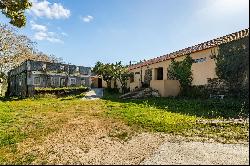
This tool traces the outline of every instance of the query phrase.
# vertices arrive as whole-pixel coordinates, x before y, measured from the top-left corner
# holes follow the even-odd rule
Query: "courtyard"
[[[187,163],[194,164],[204,163],[213,164],[247,164],[249,161],[248,153],[249,141],[249,122],[248,105],[243,106],[241,101],[225,99],[221,100],[210,99],[204,100],[162,98],[130,99],[124,100],[118,99],[118,95],[104,91],[104,97],[96,100],[86,99],[85,94],[75,95],[63,97],[56,97],[52,95],[35,96],[35,97],[21,100],[16,98],[4,99],[0,100],[0,127],[0,163],[3,164],[172,164],[183,164]],[[212,158],[207,157],[209,154]]]

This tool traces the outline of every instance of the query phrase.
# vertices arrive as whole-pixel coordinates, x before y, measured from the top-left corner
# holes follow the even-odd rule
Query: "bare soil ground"
[[[18,149],[22,151],[23,155],[33,156],[35,159],[31,164],[106,164],[174,164],[248,164],[249,160],[248,149],[249,145],[248,143],[239,145],[231,144],[225,145],[213,142],[212,140],[206,140],[207,143],[198,142],[203,140],[199,138],[187,138],[159,133],[139,133],[135,134],[129,127],[121,123],[105,120],[101,118],[93,118],[89,117],[89,119],[83,118],[78,118],[65,125],[59,132],[53,133],[46,138],[42,143],[33,147],[32,140],[28,140],[20,145]],[[188,140],[191,142],[186,142]]]
[[[32,155],[37,157],[32,164],[139,164],[145,157],[149,157],[159,145],[163,142],[164,138],[161,134],[153,134],[145,133],[134,135],[131,130],[124,125],[100,120],[92,119],[87,120],[81,119],[77,119],[72,121],[63,127],[58,133],[54,133],[48,136],[46,140],[42,144],[32,147],[28,145],[32,142],[28,141],[19,147],[20,151],[22,148],[24,155]],[[133,135],[132,140],[129,136],[129,135]]]

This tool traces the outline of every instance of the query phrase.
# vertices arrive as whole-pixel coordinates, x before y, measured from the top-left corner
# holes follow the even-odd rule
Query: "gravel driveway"
[[[191,142],[184,142],[174,143],[166,141],[154,152],[152,156],[144,160],[140,165],[170,165],[168,164],[175,165],[173,164],[180,165],[249,165],[249,145],[235,144],[227,144],[213,143]]]

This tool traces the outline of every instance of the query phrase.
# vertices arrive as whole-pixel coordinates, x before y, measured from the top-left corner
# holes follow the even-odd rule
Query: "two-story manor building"
[[[90,86],[91,82],[90,78],[91,72],[91,68],[89,67],[78,66],[66,64],[56,63],[45,62],[39,61],[27,60],[20,65],[16,68],[8,72],[8,92],[7,92],[9,96],[23,96],[21,97],[29,96],[33,96],[35,87],[46,88],[53,88],[71,86]]]

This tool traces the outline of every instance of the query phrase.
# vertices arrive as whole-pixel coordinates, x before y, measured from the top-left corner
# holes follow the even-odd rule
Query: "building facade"
[[[216,58],[215,58],[218,54],[220,45],[247,37],[249,38],[249,28],[224,36],[205,42],[177,51],[158,57],[129,66],[129,71],[135,76],[130,80],[128,82],[128,88],[132,91],[143,86],[147,86],[152,88],[158,90],[161,96],[165,97],[170,96],[177,96],[180,90],[180,85],[179,81],[175,80],[168,80],[168,68],[171,63],[171,59],[175,59],[177,61],[182,61],[189,54],[194,61],[191,69],[193,78],[192,85],[206,85],[209,79],[217,78],[216,71]],[[118,88],[120,87],[120,83],[117,81]],[[105,81],[102,86],[106,87]],[[113,82],[112,85],[113,88]]]
[[[217,78],[216,71],[216,57],[218,54],[220,45],[224,44],[247,37],[249,38],[249,28],[224,36],[202,43],[168,54],[145,61],[141,63],[136,64],[129,67],[130,71],[135,75],[132,81],[130,81],[129,86],[131,91],[141,87],[146,84],[152,88],[158,90],[162,96],[166,97],[169,96],[177,96],[180,90],[180,83],[176,80],[169,80],[167,74],[168,76],[168,68],[171,63],[171,59],[175,59],[177,61],[181,61],[187,56],[185,55],[190,55],[194,62],[191,69],[193,78],[192,85],[206,85],[209,79]]]
[[[34,90],[36,87],[43,88],[53,88],[73,86],[91,86],[91,81],[90,77],[91,73],[91,68],[89,67],[78,66],[66,64],[56,63],[45,62],[39,61],[27,60],[20,65],[16,68],[8,72],[8,89],[7,94],[10,96],[18,96],[25,97],[34,95]]]

